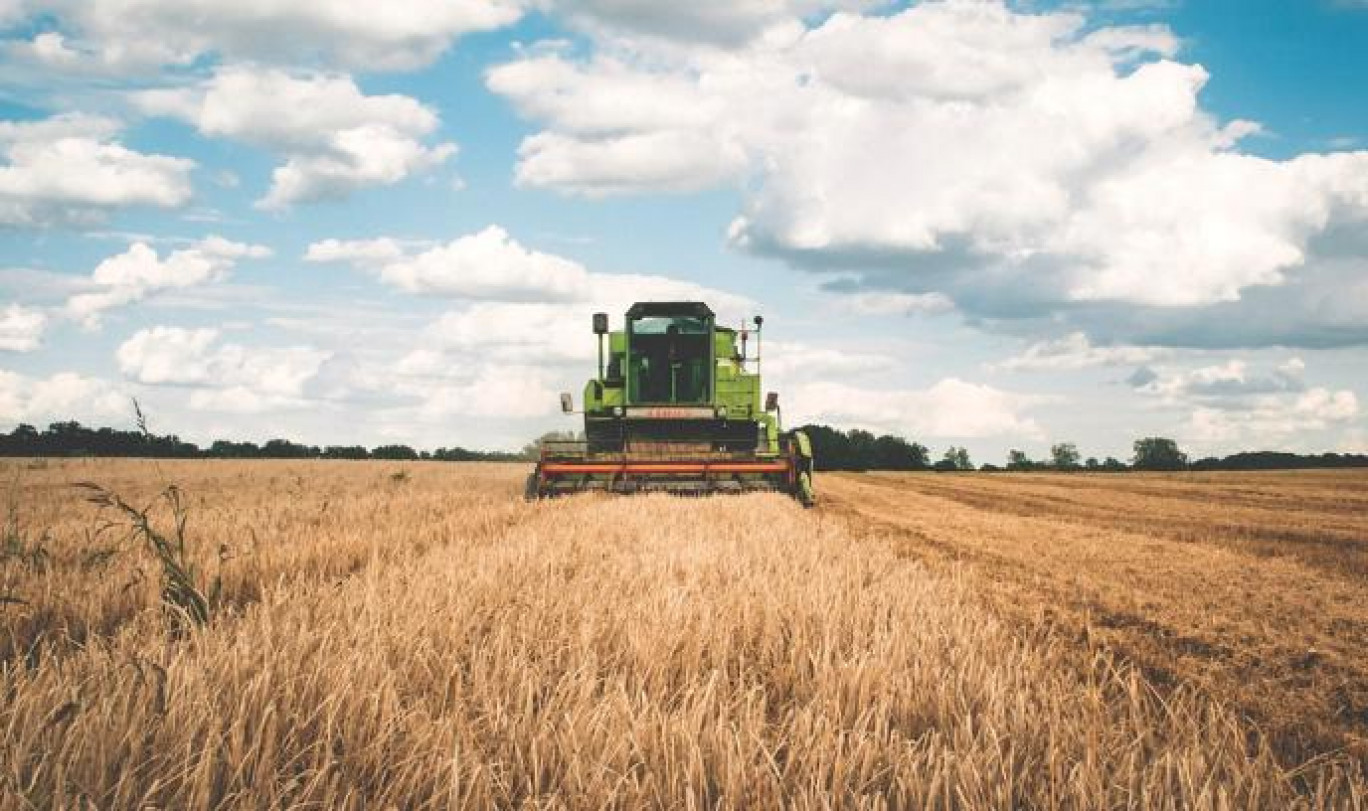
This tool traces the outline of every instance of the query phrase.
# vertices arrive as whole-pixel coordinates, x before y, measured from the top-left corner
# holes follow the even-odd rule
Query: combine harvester
[[[526,496],[531,499],[590,491],[621,493],[660,492],[696,494],[774,491],[789,493],[807,507],[814,503],[812,451],[806,434],[782,431],[777,393],[768,393],[761,408],[760,347],[761,316],[754,317],[755,355],[746,356],[752,331],[717,326],[713,311],[702,302],[639,302],[626,311],[624,330],[610,332],[607,313],[593,314],[599,352],[598,376],[587,383],[583,394],[584,440],[543,442],[538,463],[526,482]],[[564,413],[575,413],[570,393],[562,393],[561,402]]]

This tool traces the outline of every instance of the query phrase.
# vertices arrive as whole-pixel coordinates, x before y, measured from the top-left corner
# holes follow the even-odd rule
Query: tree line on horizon
[[[51,423],[46,430],[40,431],[31,425],[21,424],[7,434],[0,434],[0,456],[12,457],[89,456],[179,458],[272,459],[351,459],[465,461],[520,461],[528,458],[520,453],[469,450],[460,447],[419,450],[403,444],[380,445],[370,449],[360,445],[307,445],[280,438],[272,439],[260,444],[248,441],[215,440],[206,449],[173,435],[157,435],[146,431],[86,427],[75,421]]]
[[[1368,454],[1299,454],[1277,451],[1246,451],[1224,456],[1190,460],[1173,439],[1151,436],[1135,440],[1131,460],[1083,458],[1074,443],[1064,442],[1052,445],[1049,459],[1034,460],[1021,450],[1011,449],[1003,466],[986,463],[975,467],[966,448],[951,446],[934,462],[926,445],[891,434],[878,435],[860,428],[846,430],[811,423],[800,427],[809,436],[818,470],[967,471],[1077,471],[1118,472],[1130,470],[1179,471],[1340,468],[1368,467]],[[261,444],[248,441],[215,440],[206,449],[173,435],[157,435],[141,429],[90,428],[72,420],[51,423],[45,431],[23,423],[8,433],[0,433],[0,457],[73,457],[90,456],[167,458],[412,460],[459,461],[527,461],[536,458],[541,440],[575,438],[574,434],[551,433],[526,445],[519,452],[471,450],[459,447],[419,450],[399,443],[368,448],[360,445],[307,445],[276,437]]]
[[[985,463],[975,467],[966,448],[951,445],[934,463],[927,446],[892,435],[877,435],[863,429],[842,430],[823,425],[805,425],[800,428],[810,436],[817,470],[839,470],[1032,471],[1084,471],[1101,472],[1144,471],[1298,469],[1368,467],[1368,454],[1300,454],[1276,451],[1245,451],[1222,457],[1208,457],[1191,461],[1172,438],[1146,437],[1134,440],[1132,458],[1126,462],[1112,457],[1084,459],[1074,443],[1065,442],[1053,444],[1048,459],[1035,460],[1019,449],[1009,450],[1004,466]]]

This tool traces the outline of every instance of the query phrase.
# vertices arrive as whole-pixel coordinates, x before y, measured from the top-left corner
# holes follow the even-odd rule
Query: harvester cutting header
[[[770,392],[761,402],[760,335],[763,319],[756,315],[753,329],[717,326],[713,311],[702,302],[637,302],[627,311],[623,330],[610,332],[607,313],[593,314],[593,330],[598,338],[598,376],[586,383],[583,394],[584,440],[543,442],[539,462],[527,481],[527,496],[533,498],[595,490],[620,493],[658,491],[699,494],[729,492],[774,491],[790,493],[808,507],[813,503],[813,459],[808,438],[800,431],[783,432],[777,394]],[[575,414],[572,396],[561,394],[562,411]],[[748,354],[754,338],[754,356]]]

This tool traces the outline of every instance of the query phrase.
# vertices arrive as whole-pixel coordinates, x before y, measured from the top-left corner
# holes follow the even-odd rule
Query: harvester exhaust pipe
[[[755,374],[759,377],[761,369],[760,363],[761,359],[761,332],[764,319],[758,314],[754,316],[755,332]]]
[[[603,381],[605,372],[604,361],[604,336],[609,332],[608,315],[601,312],[599,313],[594,313],[592,318],[593,330],[598,338],[598,380]]]

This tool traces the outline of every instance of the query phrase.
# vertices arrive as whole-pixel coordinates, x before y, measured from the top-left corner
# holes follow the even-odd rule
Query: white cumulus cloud
[[[588,308],[618,314],[638,300],[701,300],[709,302],[719,314],[737,321],[754,311],[754,303],[744,297],[683,280],[649,274],[592,272],[574,260],[524,246],[500,226],[491,225],[479,231],[433,247],[414,248],[398,240],[384,237],[360,240],[327,239],[309,245],[304,261],[343,263],[372,274],[385,283],[409,293],[510,304],[515,303],[577,302]],[[574,311],[563,307],[558,311],[547,309],[547,316]],[[492,314],[498,308],[491,306],[478,311]]]
[[[41,344],[42,335],[48,323],[47,315],[40,310],[24,307],[16,303],[10,303],[0,314],[0,351],[27,352],[37,349]]]
[[[104,259],[94,270],[90,281],[92,290],[71,296],[66,303],[65,312],[90,328],[98,327],[103,313],[107,310],[136,302],[163,290],[189,287],[223,279],[240,260],[270,257],[271,251],[263,246],[230,241],[217,236],[210,236],[185,249],[170,252],[165,258],[160,257],[155,249],[142,242],[136,242],[123,253]]]
[[[96,422],[126,416],[130,409],[128,398],[114,386],[105,381],[69,372],[59,372],[46,377],[32,377],[0,368],[0,424],[11,425],[23,422],[39,425],[53,421],[75,419],[86,422]]]
[[[499,226],[490,226],[480,231],[413,255],[406,255],[395,240],[385,239],[341,242],[329,240],[311,245],[306,253],[306,262],[344,261],[376,272],[380,280],[407,292],[466,298],[507,300],[532,297],[538,300],[583,298],[587,292],[589,273],[582,265],[565,258],[525,248]]]
[[[193,124],[203,135],[238,140],[271,150],[285,159],[274,171],[271,188],[258,204],[265,209],[285,208],[297,203],[340,198],[360,188],[392,184],[440,165],[457,152],[455,143],[423,143],[441,122],[434,111],[411,97],[394,94],[366,96],[349,76],[324,73],[293,73],[278,69],[241,65],[224,67],[195,87],[141,91],[133,97],[144,112],[175,117]]]
[[[1158,396],[1171,403],[1178,403],[1196,400],[1221,400],[1241,409],[1249,396],[1303,391],[1306,387],[1304,379],[1305,361],[1295,356],[1265,372],[1253,370],[1245,359],[1233,358],[1219,364],[1204,366],[1167,375],[1157,375],[1137,388],[1142,392]]]
[[[1099,366],[1134,365],[1147,363],[1167,354],[1165,349],[1154,347],[1130,346],[1094,346],[1084,332],[1074,332],[1057,339],[1042,341],[1031,345],[1019,355],[995,365],[999,368],[1022,371],[1069,371]]]
[[[759,35],[796,24],[805,16],[836,9],[871,8],[888,4],[885,0],[693,0],[689,2],[660,2],[656,0],[559,0],[553,6],[573,22],[592,31],[609,31],[629,36],[653,38],[666,41],[694,42],[722,46],[734,46]]]
[[[884,291],[886,292],[845,293],[837,295],[836,302],[840,308],[859,315],[892,316],[932,315],[953,310],[955,305],[952,299],[944,294],[936,292],[924,293],[901,293]]]
[[[487,366],[481,368],[468,378],[459,382],[445,382],[417,389],[422,399],[417,411],[421,418],[428,420],[457,417],[498,418],[513,419],[545,416],[557,412],[559,407],[551,376],[541,367]]]
[[[116,357],[121,372],[130,380],[147,385],[173,385],[194,387],[187,402],[193,409],[251,413],[306,405],[306,386],[317,377],[333,353],[311,347],[248,347],[236,343],[220,341],[220,332],[212,328],[185,329],[177,327],[158,326],[138,331],[118,347]]]
[[[8,16],[15,20],[38,15],[55,15],[66,34],[47,30],[19,49],[22,56],[48,68],[108,73],[137,73],[169,65],[188,65],[205,55],[295,64],[318,62],[365,70],[410,69],[432,62],[461,34],[498,28],[518,20],[524,3],[513,0],[410,0],[382,4],[360,0],[235,0],[20,0]]]
[[[132,206],[179,207],[191,197],[189,174],[195,162],[183,158],[141,153],[123,146],[117,139],[122,125],[108,118],[69,114],[31,122],[0,121],[0,225],[31,227],[68,224],[89,225],[103,221],[111,211]]]
[[[1292,397],[1265,396],[1257,398],[1248,408],[1240,409],[1201,407],[1194,409],[1185,432],[1191,441],[1202,447],[1237,447],[1251,449],[1305,448],[1305,435],[1330,428],[1347,426],[1360,416],[1359,400],[1354,392],[1316,387]]]
[[[1188,418],[1178,431],[1181,438],[1203,452],[1228,453],[1234,450],[1290,449],[1305,451],[1324,451],[1328,432],[1348,429],[1361,417],[1358,396],[1352,389],[1307,384],[1307,363],[1296,355],[1277,363],[1253,363],[1237,356],[1221,362],[1162,374],[1151,373],[1135,387],[1139,393],[1153,397],[1160,405],[1188,413]]]
[[[1023,13],[1002,2],[946,0],[883,15],[834,14],[813,27],[791,26],[731,48],[657,44],[600,30],[588,58],[535,49],[487,74],[487,85],[544,128],[522,142],[517,181],[587,195],[739,184],[745,202],[730,231],[734,244],[831,270],[876,265],[870,285],[950,296],[960,308],[981,306],[993,291],[1031,290],[1014,305],[1035,312],[1115,302],[1164,308],[1195,307],[1237,300],[1250,289],[1284,284],[1309,262],[1311,240],[1340,225],[1362,228],[1368,220],[1368,151],[1267,159],[1240,151],[1240,141],[1259,130],[1249,121],[1217,122],[1198,102],[1209,74],[1200,66],[1177,61],[1178,39],[1163,26],[1095,27],[1075,12]]]
[[[874,389],[833,382],[809,382],[790,387],[791,393],[785,393],[785,401],[793,404],[794,413],[789,422],[817,422],[889,432],[916,439],[969,439],[989,437],[1039,438],[1043,435],[1039,425],[1024,412],[1045,400],[1041,397],[1015,393],[950,377],[943,379],[926,389]]]

